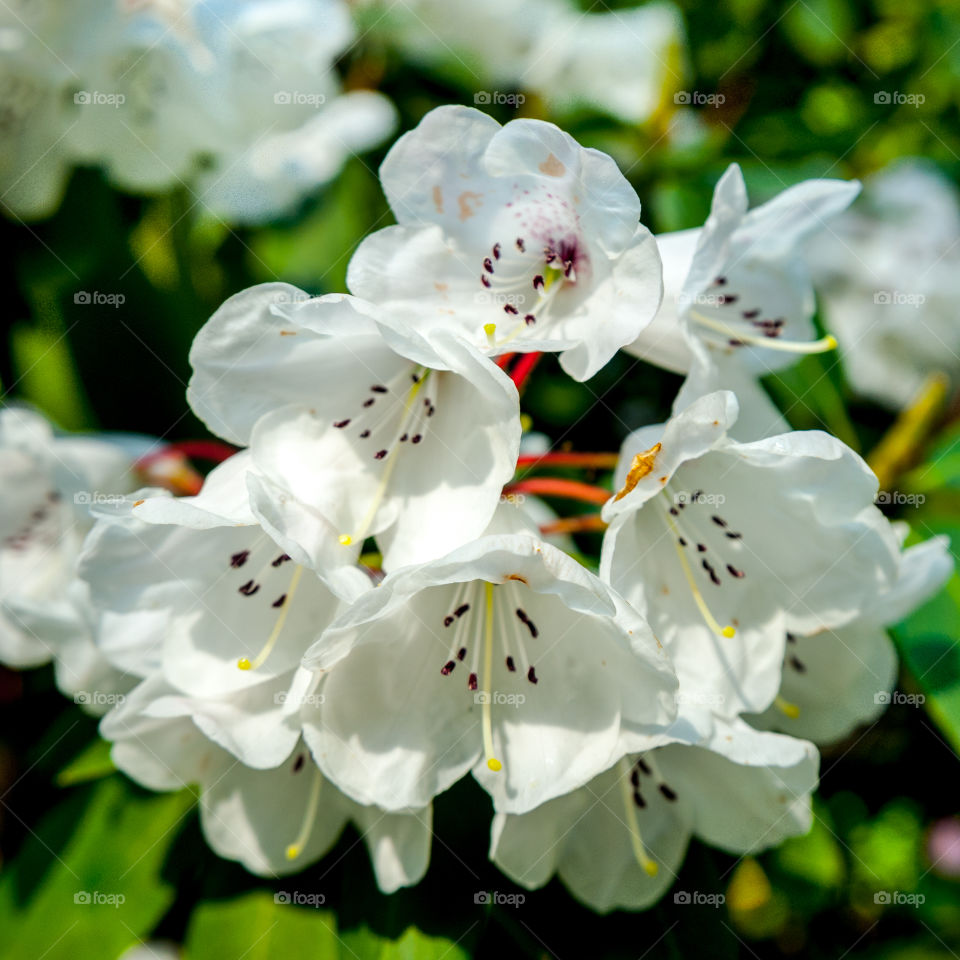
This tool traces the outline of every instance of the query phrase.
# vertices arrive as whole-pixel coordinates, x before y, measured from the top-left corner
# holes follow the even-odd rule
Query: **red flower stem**
[[[518,390],[522,391],[527,381],[541,358],[542,354],[537,352],[523,354],[514,366],[511,376]]]
[[[542,465],[565,466],[604,469],[615,469],[620,455],[612,453],[548,452],[540,455],[532,454],[519,456],[517,462],[517,468],[532,468]]]
[[[538,477],[525,479],[509,485],[503,489],[505,493],[528,493],[538,495],[564,498],[598,504],[606,503],[612,495],[609,491],[599,487],[566,479]]]

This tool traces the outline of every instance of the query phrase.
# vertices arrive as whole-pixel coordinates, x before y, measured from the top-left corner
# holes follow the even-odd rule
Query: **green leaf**
[[[161,869],[177,827],[194,801],[187,791],[171,794],[145,794],[118,776],[71,792],[64,801],[47,814],[0,876],[0,926],[5,960],[60,960],[112,960],[141,938],[146,938],[173,901],[176,891],[161,876]]]
[[[448,939],[428,936],[412,925],[395,939],[377,933],[365,926],[339,932],[336,913],[316,900],[298,906],[296,899],[310,900],[310,895],[294,891],[267,892],[257,891],[227,901],[210,901],[200,904],[194,912],[186,938],[185,960],[270,960],[281,957],[285,960],[438,960],[467,960],[469,954]]]
[[[110,755],[111,743],[98,738],[81,751],[70,763],[59,772],[56,779],[57,785],[63,787],[71,786],[107,776],[116,770]]]

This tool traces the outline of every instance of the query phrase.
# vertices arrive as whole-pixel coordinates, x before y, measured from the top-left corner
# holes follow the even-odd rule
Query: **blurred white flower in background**
[[[519,90],[539,96],[554,113],[584,107],[604,112],[625,123],[643,123],[650,119],[682,84],[686,60],[686,40],[680,11],[671,3],[649,3],[633,9],[586,13],[569,0],[492,0],[482,7],[482,22],[478,25],[476,4],[460,0],[358,0],[357,7],[370,9],[371,29],[409,57],[472,84],[500,86],[501,90],[475,90],[476,105],[499,103],[518,106],[525,101]]]
[[[0,102],[9,135],[0,149],[0,201],[17,216],[42,217],[56,210],[71,163],[103,166],[114,184],[131,192],[154,193],[185,186],[206,211],[232,222],[256,222],[289,212],[305,194],[333,177],[351,153],[371,147],[388,135],[396,122],[393,107],[385,97],[367,90],[343,95],[334,65],[356,36],[347,7],[338,0],[89,0],[65,8],[22,2],[0,14]]]
[[[815,239],[808,252],[823,310],[825,325],[836,334],[846,375],[857,391],[894,409],[909,403],[929,372],[960,370],[960,328],[956,306],[960,288],[960,202],[956,188],[932,166],[920,161],[907,161],[876,173],[865,181],[862,200]]]

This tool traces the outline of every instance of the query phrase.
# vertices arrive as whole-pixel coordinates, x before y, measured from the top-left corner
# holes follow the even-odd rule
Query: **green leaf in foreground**
[[[128,947],[147,937],[174,899],[175,889],[161,877],[162,866],[181,821],[194,802],[188,791],[171,794],[144,794],[119,777],[113,777],[70,792],[65,800],[43,818],[11,862],[4,864],[0,878],[0,921],[4,960],[114,960]]]
[[[411,925],[396,939],[385,937],[365,927],[339,931],[335,912],[322,903],[296,905],[297,893],[257,891],[231,900],[205,902],[195,909],[186,938],[185,960],[269,960],[276,957],[292,960],[438,960],[467,960],[467,953],[445,938],[427,936]]]

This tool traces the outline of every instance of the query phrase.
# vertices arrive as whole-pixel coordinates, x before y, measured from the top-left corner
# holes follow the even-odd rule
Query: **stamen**
[[[293,573],[287,593],[281,599],[272,605],[277,606],[281,601],[285,601],[282,606],[273,629],[267,641],[252,662],[246,657],[240,658],[237,663],[238,668],[245,671],[259,668],[267,659],[275,646],[280,635],[291,607],[292,601],[303,572],[303,566],[297,565]]]
[[[837,347],[837,340],[832,334],[814,341],[789,341],[767,336],[758,336],[742,332],[729,324],[714,319],[692,310],[690,315],[701,324],[717,332],[734,339],[737,343],[761,346],[769,349],[800,354],[814,354],[830,351]]]
[[[314,764],[314,777],[311,787],[307,805],[299,832],[293,843],[287,846],[285,853],[287,860],[295,860],[301,854],[310,834],[316,817],[323,781],[322,775],[318,767]]]
[[[492,732],[490,685],[491,685],[493,647],[494,585],[488,582],[484,584],[485,589],[484,658],[484,691],[485,695],[483,704],[482,723],[484,749],[487,759],[487,766],[492,771],[497,772],[502,769],[502,763],[494,756]]]
[[[397,459],[396,453],[397,444],[389,448],[378,450],[374,456],[375,460],[384,460],[386,465],[368,511],[360,523],[359,528],[353,535],[341,534],[338,538],[339,544],[348,545],[355,541],[361,541],[365,538],[386,493]],[[401,418],[400,434],[409,425],[411,412],[416,398],[429,376],[430,371],[422,369],[417,373],[411,374],[412,382],[407,394]]]
[[[637,862],[648,876],[655,877],[659,871],[658,864],[650,858],[644,846],[637,819],[635,795],[630,782],[630,767],[625,757],[619,761],[620,781],[626,819],[631,838],[632,847]]]
[[[711,613],[696,583],[686,555],[678,543],[673,542],[685,576],[699,611],[707,626],[717,635],[729,639],[735,636],[736,632],[732,625],[721,626]],[[675,538],[679,539],[679,532],[672,518],[665,509],[663,514]],[[714,571],[713,576],[717,576]]]

